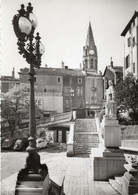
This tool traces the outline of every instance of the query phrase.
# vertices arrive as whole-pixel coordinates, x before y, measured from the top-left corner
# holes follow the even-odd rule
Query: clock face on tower
[[[89,52],[90,54],[94,54],[94,50],[90,50]]]

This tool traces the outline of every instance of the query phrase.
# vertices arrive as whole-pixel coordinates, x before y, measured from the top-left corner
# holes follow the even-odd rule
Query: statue
[[[116,109],[115,94],[115,89],[111,80],[109,80],[109,86],[107,90],[106,91],[106,98],[105,111],[105,115],[112,118],[112,117],[116,117],[117,107]]]

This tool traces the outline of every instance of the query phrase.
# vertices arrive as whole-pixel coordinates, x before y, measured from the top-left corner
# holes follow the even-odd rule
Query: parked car
[[[36,141],[36,147],[39,148],[43,148],[47,146],[47,141],[45,139],[41,138],[37,138]]]
[[[3,142],[6,138],[7,137],[1,137],[1,147]]]
[[[13,149],[17,151],[22,151],[26,149],[27,148],[29,143],[28,138],[20,138],[22,139],[17,139],[14,145]]]
[[[15,143],[17,139],[18,138],[14,138],[10,137],[12,138],[5,138],[3,142],[2,143],[2,149],[13,149]]]

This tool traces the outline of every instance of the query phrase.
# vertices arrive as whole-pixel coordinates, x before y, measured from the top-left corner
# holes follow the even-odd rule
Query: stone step
[[[121,188],[122,186],[123,179],[122,176],[115,176],[115,180],[120,186]]]
[[[90,154],[91,152],[91,148],[97,148],[99,144],[99,136],[97,132],[96,122],[95,119],[77,119],[75,123],[74,140],[74,150],[75,154],[82,154],[86,153]]]
[[[32,188],[34,187],[30,188],[25,188],[22,186],[18,186],[20,187],[17,187],[16,191],[16,195],[36,195],[34,194],[38,195],[42,195],[43,188],[38,187],[40,188]]]
[[[95,119],[77,119],[75,123],[75,132],[96,132],[97,130],[96,123]]]
[[[118,182],[114,179],[109,179],[109,182],[111,186],[115,189],[115,191],[119,192],[117,193],[121,195],[122,193],[122,187],[121,187],[119,183],[118,185]]]
[[[16,194],[19,195],[31,195],[35,194],[38,195],[42,194],[43,188],[43,183],[42,181],[38,182],[40,181],[22,181],[19,186],[18,184],[16,187]]]

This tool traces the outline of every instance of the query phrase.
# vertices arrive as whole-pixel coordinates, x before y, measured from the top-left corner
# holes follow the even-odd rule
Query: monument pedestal
[[[122,182],[123,180],[122,185],[122,195],[129,195],[138,194],[138,159],[136,155],[135,158],[133,156],[130,161],[126,162],[128,163],[124,165],[125,168],[127,172],[125,172],[124,176],[121,178],[123,178]]]
[[[121,144],[121,128],[118,122],[115,118],[105,117],[104,118],[104,143],[105,149],[103,152],[102,157],[94,157],[93,160],[93,176],[94,180],[102,180],[104,181],[109,179],[110,178],[115,176],[116,175],[120,175],[124,174],[125,170],[124,166],[125,162],[125,158],[122,150],[118,149]]]
[[[129,173],[127,172],[126,172],[123,177],[122,193],[122,195],[133,195],[138,193],[138,179],[137,179]]]

